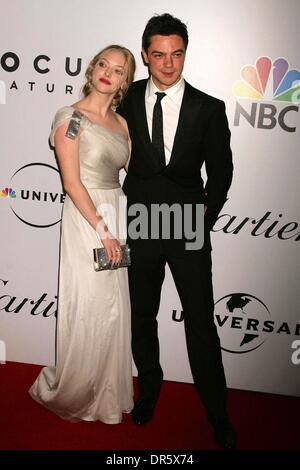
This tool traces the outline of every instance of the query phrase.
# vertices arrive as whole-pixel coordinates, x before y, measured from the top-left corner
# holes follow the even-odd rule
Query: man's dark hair
[[[151,18],[146,25],[142,38],[142,46],[145,51],[147,51],[150,45],[151,41],[151,37],[154,35],[161,35],[163,36],[176,35],[180,36],[183,40],[185,45],[185,50],[188,45],[188,33],[186,25],[182,21],[175,17],[167,13],[160,15],[156,15]]]

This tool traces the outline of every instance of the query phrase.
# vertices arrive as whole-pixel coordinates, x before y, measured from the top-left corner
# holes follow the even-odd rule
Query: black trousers
[[[162,284],[164,279],[166,262],[169,266],[182,304],[187,348],[191,369],[195,384],[206,409],[209,421],[214,424],[221,420],[226,419],[226,386],[219,339],[213,317],[214,309],[211,264],[211,249],[203,249],[199,251],[178,253],[168,249],[168,241],[158,241],[154,244],[146,240],[135,243],[131,241],[132,265],[129,269],[129,282],[132,312],[132,343],[133,357],[138,371],[139,381],[139,396],[147,397],[155,402],[158,398],[163,377],[163,372],[159,362],[159,344],[156,318],[159,308]]]

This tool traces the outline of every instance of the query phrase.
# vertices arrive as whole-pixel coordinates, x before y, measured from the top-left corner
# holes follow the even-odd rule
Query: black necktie
[[[161,163],[165,166],[166,162],[165,161],[164,142],[163,135],[163,116],[162,112],[161,101],[166,94],[162,92],[156,92],[157,98],[153,111],[152,130],[152,144],[158,151]]]

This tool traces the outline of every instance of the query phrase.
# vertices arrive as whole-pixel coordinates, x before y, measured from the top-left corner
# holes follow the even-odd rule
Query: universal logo
[[[263,301],[253,295],[245,293],[232,293],[221,298],[215,304],[215,323],[217,327],[221,343],[221,347],[224,351],[235,354],[243,354],[258,349],[269,338],[270,334],[279,334],[300,336],[300,323],[292,324],[285,322],[278,323],[271,318],[271,314],[268,308]],[[172,320],[176,322],[182,322],[184,319],[184,311],[173,310],[172,315]]]
[[[281,129],[287,132],[296,132],[295,120],[298,118],[294,114],[299,112],[300,92],[300,72],[295,69],[290,69],[288,62],[285,58],[278,58],[273,61],[268,57],[259,57],[256,61],[255,65],[245,65],[241,70],[241,79],[234,84],[233,91],[236,97],[244,99],[243,105],[237,101],[236,105],[234,121],[234,126],[240,126],[240,120],[242,116],[253,128],[270,130],[279,125]]]
[[[48,228],[60,222],[61,218],[61,211],[65,196],[62,189],[61,181],[58,169],[50,165],[43,163],[30,163],[18,169],[11,178],[10,187],[3,188],[0,192],[0,197],[9,201],[11,210],[18,219],[25,224],[33,227],[42,228]]]
[[[246,353],[257,349],[266,341],[271,334],[279,334],[300,336],[300,324],[291,324],[287,322],[276,322],[272,319],[270,311],[263,301],[253,295],[245,293],[232,293],[221,298],[215,304],[215,322],[218,329],[221,342],[221,346],[224,351],[237,354]]]

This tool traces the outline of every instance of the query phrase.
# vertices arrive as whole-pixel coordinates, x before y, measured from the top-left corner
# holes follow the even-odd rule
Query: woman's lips
[[[99,81],[105,84],[109,85],[112,83],[110,81],[103,78],[102,77]]]

